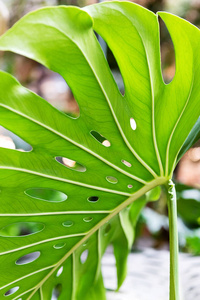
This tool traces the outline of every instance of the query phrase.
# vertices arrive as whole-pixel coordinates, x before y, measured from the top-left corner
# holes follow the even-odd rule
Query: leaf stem
[[[171,179],[169,180],[165,187],[166,188],[167,200],[168,207],[169,225],[170,247],[170,293],[169,300],[179,300],[179,276],[178,257],[178,251],[179,253],[178,244],[178,240],[177,219],[177,212],[176,195],[175,186]]]

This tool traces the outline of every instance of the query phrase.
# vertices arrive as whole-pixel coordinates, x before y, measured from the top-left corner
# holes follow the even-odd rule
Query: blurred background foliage
[[[178,207],[179,241],[181,250],[200,256],[200,140],[183,156],[175,171],[174,180],[176,183]],[[48,70],[39,64],[24,57],[10,53],[0,53],[0,68],[14,75],[21,83],[41,96],[58,109],[67,114],[75,116],[79,115],[79,107],[69,87],[60,75]],[[153,247],[159,249],[168,249],[168,236],[169,238],[166,200],[164,195],[161,191],[160,200],[155,202],[160,197],[154,195],[149,195],[149,199],[152,200],[142,212],[137,225],[136,236],[136,240],[133,250],[137,251],[147,247]],[[36,9],[47,6],[62,5],[76,5],[81,7],[95,3],[95,0],[0,0],[0,34],[2,34],[25,14]],[[139,4],[155,12],[162,10],[170,12],[184,18],[198,27],[200,26],[200,0],[138,0],[133,2]],[[163,76],[164,82],[168,83],[173,79],[175,72],[175,55],[172,41],[168,32],[163,22],[160,20],[161,54],[161,59]],[[30,145],[27,144],[17,136],[0,126],[0,147],[4,147],[26,151],[31,150]],[[122,78],[116,61],[112,53],[103,40],[99,36],[99,41],[106,56],[114,77],[122,93],[124,93],[124,87]],[[9,230],[20,231],[23,236],[25,228],[9,228]],[[30,232],[34,231],[34,224],[31,224]]]

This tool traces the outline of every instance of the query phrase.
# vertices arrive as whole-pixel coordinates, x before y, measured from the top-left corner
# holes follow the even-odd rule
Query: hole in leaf
[[[17,265],[22,265],[27,264],[33,262],[40,256],[40,252],[38,251],[34,252],[33,252],[25,255],[18,259],[16,262]]]
[[[132,130],[136,130],[137,126],[136,121],[132,118],[130,118],[130,125],[132,129]]]
[[[70,169],[76,171],[80,172],[84,172],[86,171],[86,167],[81,164],[80,163],[70,159],[63,157],[57,156],[59,157],[55,157],[56,161],[60,163]]]
[[[94,219],[91,217],[87,217],[83,218],[84,222],[90,222]]]
[[[83,265],[86,261],[88,257],[89,252],[87,248],[86,250],[83,251],[80,257],[80,260]]]
[[[71,227],[73,224],[73,222],[69,220],[66,221],[61,224],[65,227]]]
[[[111,143],[104,137],[99,133],[95,131],[90,131],[90,133],[94,139],[95,139],[104,146],[106,147],[110,147],[111,145]]]
[[[97,35],[98,39],[101,47],[107,60],[112,73],[119,90],[123,96],[125,88],[124,86],[124,82],[121,74],[120,69],[116,60],[116,59],[108,45],[102,37],[98,34]]]
[[[126,187],[130,188],[134,187],[130,184]]]
[[[61,266],[57,272],[56,277],[58,277],[62,274],[63,270],[63,266]]]
[[[94,32],[97,38],[102,49],[104,53],[105,57],[107,57],[107,45],[104,39],[95,31]]]
[[[59,297],[62,291],[62,285],[61,284],[57,284],[54,288],[52,292],[52,295],[51,300],[57,300]]]
[[[67,199],[67,195],[59,191],[51,189],[45,188],[31,188],[26,190],[25,193],[26,194],[31,197],[37,199],[45,201],[54,202],[62,202],[66,200]]]
[[[102,143],[102,145],[106,147],[110,147],[111,145],[111,144],[108,140],[104,140]]]
[[[84,242],[82,246],[85,247],[88,243],[89,240],[88,240]]]
[[[175,52],[173,43],[170,35],[166,25],[165,24],[163,20],[159,17],[160,30],[160,34],[161,58],[161,66],[163,79],[166,84],[170,83],[174,77],[175,73]]]
[[[16,149],[15,144],[12,139],[8,136],[6,136],[0,135],[0,147],[10,149]]]
[[[53,246],[55,249],[59,249],[63,248],[66,244],[67,243],[62,242],[60,243],[59,243]]]
[[[99,197],[95,196],[90,196],[92,197],[88,197],[88,201],[94,203],[98,201],[99,199]]]
[[[126,166],[129,167],[133,166],[130,164],[132,163],[130,163],[125,160],[120,161]]]
[[[118,87],[118,88],[122,95],[124,95],[125,87],[124,88],[124,83],[120,69],[116,59],[113,53],[109,47],[108,48],[107,53],[107,57],[108,63],[110,67],[112,74]]]
[[[13,149],[25,151],[31,151],[32,149],[31,145],[30,145],[27,143],[17,135],[15,134],[11,131],[7,129],[2,126],[0,126],[0,147],[9,149]]]
[[[64,79],[61,75],[57,73],[40,66],[36,65],[33,69],[31,78],[27,78],[29,83],[27,87],[47,100],[51,105],[60,110],[72,118],[78,118],[80,114],[79,106],[70,88]],[[24,65],[24,62],[22,61],[21,65]],[[23,81],[20,78],[19,81]]]
[[[118,181],[115,177],[111,176],[107,176],[106,179],[107,181],[113,184],[116,184]]]
[[[106,224],[108,225],[106,226],[104,231],[104,235],[107,235],[111,229],[111,225],[110,224]]]
[[[14,294],[19,288],[19,286],[15,287],[14,287],[8,290],[4,295],[4,296],[8,296]]]
[[[13,223],[8,225],[4,227],[0,230],[0,236],[9,237],[13,237],[26,236],[28,235],[37,233],[43,230],[45,226],[43,225],[45,224],[34,222],[21,222],[17,223]]]

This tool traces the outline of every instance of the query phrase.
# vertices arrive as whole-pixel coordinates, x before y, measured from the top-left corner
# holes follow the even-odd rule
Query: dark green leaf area
[[[177,184],[177,205],[178,213],[179,215],[186,224],[191,228],[196,228],[200,226],[200,190],[184,185],[180,184],[179,184]]]

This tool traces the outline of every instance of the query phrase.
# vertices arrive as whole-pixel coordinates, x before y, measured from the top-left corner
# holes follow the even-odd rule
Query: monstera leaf
[[[199,97],[200,60],[199,53],[200,31],[189,23],[173,15],[166,13],[158,13],[168,28],[174,44],[176,59],[176,74],[171,83],[167,85],[162,80],[160,57],[158,16],[135,4],[123,2],[109,2],[81,9],[74,7],[50,7],[33,12],[22,19],[0,39],[0,49],[12,51],[36,60],[48,68],[62,75],[72,90],[80,108],[80,117],[72,118],[58,111],[37,95],[23,87],[11,75],[0,72],[0,123],[30,144],[33,148],[29,153],[0,148],[1,207],[0,212],[0,231],[1,299],[51,299],[52,289],[61,294],[58,299],[97,299],[97,291],[104,300],[99,262],[106,243],[106,237],[111,233],[110,241],[115,241],[113,228],[120,222],[119,235],[129,243],[123,228],[129,220],[125,207],[154,187],[164,184],[171,178],[178,156],[187,138],[187,146],[195,139],[196,133],[191,131],[200,114]],[[96,37],[95,32],[102,36],[114,54],[123,78],[125,89],[125,95],[121,95]],[[16,232],[16,228],[27,228],[30,234],[23,236]],[[119,247],[119,239],[116,238],[115,254],[120,260]],[[92,291],[87,293],[92,283]],[[137,202],[136,209],[141,206]]]

